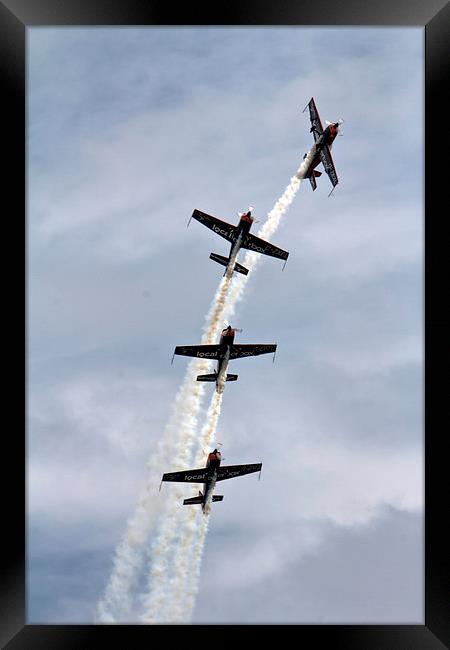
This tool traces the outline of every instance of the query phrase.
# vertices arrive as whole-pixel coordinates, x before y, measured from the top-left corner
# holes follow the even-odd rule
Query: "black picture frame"
[[[425,623],[421,625],[297,625],[277,626],[276,633],[293,631],[296,642],[349,650],[439,648],[450,647],[449,533],[447,524],[448,502],[446,405],[449,362],[447,334],[450,330],[446,307],[448,264],[444,231],[447,214],[444,199],[448,169],[445,140],[448,99],[444,95],[449,56],[450,5],[443,0],[390,0],[302,1],[286,0],[282,3],[261,0],[257,3],[236,0],[218,5],[175,5],[147,0],[90,0],[1,0],[0,5],[0,68],[4,87],[2,140],[4,159],[7,163],[3,172],[4,192],[11,200],[3,215],[7,230],[8,249],[13,244],[14,259],[25,263],[13,273],[15,278],[23,277],[26,291],[25,213],[26,209],[25,172],[26,29],[33,26],[92,25],[298,25],[424,26],[425,43],[425,316]],[[111,641],[127,648],[150,642],[160,632],[166,635],[178,634],[201,641],[203,632],[198,625],[155,626],[137,625],[27,625],[25,613],[26,596],[25,521],[25,435],[17,431],[17,414],[26,403],[19,398],[19,409],[9,407],[12,426],[3,428],[3,469],[8,466],[10,471],[2,505],[3,515],[12,524],[3,530],[3,555],[7,560],[1,583],[0,646],[13,650],[25,648],[95,648]],[[262,626],[219,625],[218,636],[238,641],[246,631],[254,637]],[[27,318],[11,278],[10,265],[3,284],[8,305],[18,305],[14,312]],[[12,357],[9,377],[15,377],[14,369],[20,368],[19,349],[24,349],[23,369],[26,365],[25,329],[10,326],[10,334],[24,333]],[[424,125],[405,124],[405,129],[418,129]]]

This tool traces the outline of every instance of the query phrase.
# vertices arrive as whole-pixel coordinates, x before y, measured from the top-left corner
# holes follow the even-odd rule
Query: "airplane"
[[[315,168],[322,162],[325,170],[331,181],[333,188],[328,196],[334,191],[335,187],[338,183],[338,179],[331,153],[332,144],[339,131],[340,126],[343,122],[342,118],[333,123],[326,121],[327,127],[323,129],[317,109],[313,98],[309,101],[303,112],[309,107],[310,118],[312,126],[310,130],[313,134],[316,149],[315,154],[307,172],[304,178],[309,178],[313,191],[317,188],[316,177],[321,176],[322,172],[316,170]],[[303,156],[306,158],[307,154]]]
[[[160,490],[163,481],[180,482],[201,483],[205,483],[204,492],[199,491],[199,495],[191,498],[184,499],[183,505],[188,505],[201,504],[202,509],[204,514],[209,514],[211,502],[223,501],[223,495],[213,495],[215,487],[217,481],[233,478],[247,474],[257,472],[261,472],[262,463],[239,465],[220,466],[222,458],[221,453],[216,447],[208,456],[205,468],[196,469],[178,472],[164,473],[161,481]]]
[[[253,209],[251,205],[245,213],[238,213],[240,219],[238,225],[233,225],[214,217],[199,210],[195,209],[188,223],[188,227],[192,217],[227,240],[231,243],[230,253],[227,258],[216,253],[211,253],[209,258],[226,267],[224,276],[231,267],[234,272],[238,272],[244,275],[248,275],[248,269],[235,261],[240,249],[243,248],[277,258],[287,261],[289,253],[277,247],[270,243],[259,238],[254,235],[249,233],[252,224],[255,220],[251,215]]]
[[[241,330],[234,328],[230,325],[222,330],[219,344],[184,346],[176,346],[172,359],[172,363],[175,355],[179,355],[210,359],[218,359],[217,369],[214,373],[197,376],[197,381],[216,382],[216,391],[221,394],[224,389],[224,381],[236,381],[239,375],[226,373],[229,360],[233,359],[259,355],[269,353],[276,352],[277,344],[234,344],[234,337],[236,332]]]

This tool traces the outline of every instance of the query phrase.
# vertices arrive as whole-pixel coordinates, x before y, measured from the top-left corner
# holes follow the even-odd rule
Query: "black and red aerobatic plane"
[[[333,186],[330,195],[338,183],[338,179],[331,153],[331,148],[334,140],[338,134],[340,126],[344,120],[340,119],[333,123],[326,121],[327,126],[324,131],[313,97],[305,108],[303,113],[308,107],[312,126],[310,130],[313,134],[316,151],[307,173],[305,174],[305,178],[309,178],[313,191],[317,188],[316,178],[323,174],[315,169],[322,161],[326,174],[327,173]]]
[[[164,481],[190,483],[204,483],[204,492],[199,491],[199,495],[191,498],[185,499],[182,505],[190,505],[201,504],[202,509],[204,514],[208,514],[210,509],[210,502],[223,501],[223,495],[213,495],[215,487],[217,481],[228,479],[256,472],[261,472],[262,463],[238,465],[221,466],[221,453],[216,448],[208,455],[206,466],[202,468],[184,471],[167,473],[163,475],[161,483]]]
[[[276,352],[277,344],[234,344],[235,331],[241,331],[229,326],[222,330],[219,344],[184,346],[178,346],[175,348],[174,355],[180,355],[218,361],[217,370],[211,374],[201,375],[197,376],[197,381],[216,382],[216,389],[218,393],[223,393],[224,381],[236,381],[239,375],[226,373],[229,360]]]
[[[249,232],[252,224],[255,220],[251,215],[253,208],[250,206],[246,213],[239,213],[240,220],[237,225],[230,224],[215,217],[195,209],[188,223],[188,226],[192,217],[231,243],[230,253],[227,258],[216,253],[211,253],[209,258],[226,267],[224,276],[231,266],[234,272],[238,272],[245,275],[248,275],[248,269],[235,261],[241,248],[281,259],[286,262],[289,253],[277,247],[272,244],[257,237]]]

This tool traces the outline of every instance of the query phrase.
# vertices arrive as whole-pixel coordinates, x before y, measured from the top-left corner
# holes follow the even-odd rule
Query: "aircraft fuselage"
[[[331,150],[334,140],[338,133],[338,130],[335,124],[331,124],[326,127],[321,135],[315,144],[316,149],[315,154],[309,168],[305,178],[308,178],[316,167],[321,163],[320,154],[320,150],[327,144]],[[311,127],[311,132],[313,129]]]
[[[249,211],[242,215],[234,233],[233,234],[233,241],[230,248],[229,261],[226,270],[233,267],[240,249],[245,241],[245,237],[249,232],[254,219],[251,216],[251,212]]]
[[[216,448],[209,453],[204,468],[190,470],[178,472],[172,472],[163,474],[161,485],[163,481],[171,481],[185,483],[201,483],[203,486],[203,493],[200,489],[197,495],[183,500],[183,505],[200,505],[205,515],[209,514],[211,503],[223,500],[223,495],[214,494],[215,485],[219,481],[233,478],[254,472],[261,471],[262,463],[238,465],[221,466],[221,452]]]
[[[221,461],[220,454],[209,454],[206,466],[208,470],[208,476],[207,474],[204,490],[203,499],[201,505],[203,513],[207,514],[209,510],[213,495],[217,479],[217,470],[220,465]]]
[[[223,377],[226,375],[229,359],[230,348],[233,343],[235,334],[233,329],[229,334],[227,329],[223,330],[219,344],[221,348],[218,355],[217,370],[216,369],[217,377],[216,384],[217,388],[224,385],[224,381]]]

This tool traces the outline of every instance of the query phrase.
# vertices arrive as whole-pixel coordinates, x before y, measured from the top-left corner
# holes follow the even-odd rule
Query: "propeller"
[[[252,216],[253,217],[251,217],[254,223],[258,223],[261,221],[259,220]],[[254,209],[254,207],[253,206],[249,206],[248,211],[252,213]]]
[[[337,127],[336,128],[339,136],[340,136],[344,135],[340,133],[340,127],[344,122],[345,121],[341,118],[340,118],[335,122],[331,122],[327,120],[325,120],[325,121],[328,126],[331,125],[337,125]]]
[[[236,332],[242,332],[243,330],[244,329],[236,328],[232,327],[232,329]],[[228,323],[227,325],[226,321],[224,324],[224,328],[222,329],[227,329],[229,325],[230,326],[232,326]]]
[[[220,446],[223,446],[223,443],[218,442],[217,441],[215,445],[212,445],[212,442],[211,445],[212,446],[216,448]],[[204,454],[206,454],[205,450],[204,449],[202,450]]]
[[[211,442],[211,447],[214,448],[218,449],[219,452],[219,447],[223,447],[223,443],[217,442],[216,443],[214,446]],[[206,456],[210,453],[208,452],[203,449],[202,448],[203,455]],[[221,460],[225,460],[224,456],[223,458],[222,456]]]
[[[241,217],[245,214],[253,212],[254,208],[251,204],[245,212],[237,212],[238,216]],[[252,218],[254,221],[253,217]]]

